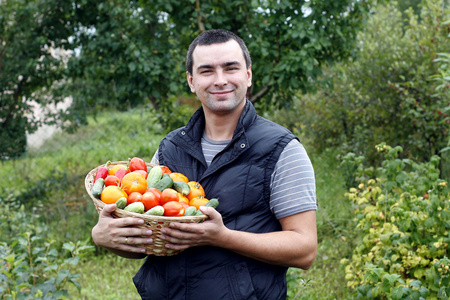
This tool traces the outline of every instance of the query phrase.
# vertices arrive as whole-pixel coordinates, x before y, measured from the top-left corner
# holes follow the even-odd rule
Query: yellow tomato
[[[117,186],[113,185],[104,188],[101,194],[100,198],[104,203],[108,204],[112,204],[116,202],[119,198],[124,197],[128,197],[127,193],[121,188]]]
[[[119,164],[113,166],[109,169],[108,174],[111,175],[115,175],[116,171],[119,169],[123,169],[127,170],[127,166]]]

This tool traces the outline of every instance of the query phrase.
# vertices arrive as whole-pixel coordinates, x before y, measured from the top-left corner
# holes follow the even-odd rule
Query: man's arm
[[[203,212],[210,217],[207,221],[199,224],[171,223],[170,228],[163,229],[163,238],[171,243],[166,246],[172,249],[185,249],[192,246],[209,245],[225,248],[248,257],[271,264],[289,267],[296,267],[304,269],[308,269],[315,260],[317,248],[316,212],[314,210],[303,212],[281,219],[280,220],[282,231],[268,233],[252,233],[227,229],[223,224],[221,215],[214,208],[202,208]]]

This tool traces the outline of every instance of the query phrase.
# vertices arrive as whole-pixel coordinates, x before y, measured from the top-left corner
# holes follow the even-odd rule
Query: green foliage
[[[432,157],[429,162],[417,163],[408,159],[400,159],[399,154],[403,149],[397,146],[393,148],[383,143],[375,148],[384,155],[384,161],[378,171],[379,178],[361,180],[357,188],[350,188],[347,197],[353,202],[355,209],[355,229],[359,238],[350,260],[344,258],[341,262],[346,266],[346,278],[348,286],[354,288],[359,298],[364,299],[419,299],[419,297],[430,299],[447,299],[450,280],[449,266],[450,222],[450,203],[447,182],[439,178],[438,164],[440,159],[436,156]]]
[[[34,131],[39,122],[31,114],[34,104],[58,103],[62,99],[54,97],[50,101],[45,94],[45,90],[51,89],[52,83],[62,78],[61,70],[64,66],[64,61],[58,56],[73,47],[68,41],[68,37],[74,34],[74,30],[69,25],[73,23],[73,7],[70,1],[48,0],[44,1],[0,1],[0,139],[0,160],[14,158],[23,154],[26,147],[25,133]],[[48,118],[46,122],[52,122],[55,118]]]
[[[352,152],[358,155],[365,154],[372,163],[376,158],[376,150],[371,146],[383,141],[392,144],[401,145],[405,150],[404,155],[426,160],[433,155],[441,155],[440,151],[448,144],[449,115],[448,108],[450,94],[447,85],[441,81],[446,76],[434,77],[449,70],[445,60],[447,56],[437,53],[450,53],[449,26],[450,10],[448,6],[443,9],[441,0],[422,1],[420,18],[408,11],[408,21],[405,25],[395,3],[384,6],[379,6],[367,25],[366,29],[358,36],[358,47],[356,58],[329,68],[324,71],[324,84],[317,94],[309,94],[298,101],[293,109],[302,115],[292,119],[292,126],[306,129],[305,133],[311,137],[318,148],[323,149],[336,146],[341,148],[343,153]]]
[[[79,260],[94,248],[86,242],[66,242],[61,245],[56,241],[47,237],[49,227],[38,221],[36,215],[27,213],[24,206],[11,205],[3,203],[2,207],[3,211],[0,217],[0,229],[2,233],[0,240],[0,295],[2,299],[61,299],[69,296],[66,286],[71,283],[80,290],[80,286],[77,280],[79,274],[73,273],[73,268],[77,265]]]
[[[437,85],[435,96],[439,97],[443,97],[444,95],[448,95],[448,91],[450,88],[450,52],[445,53],[437,53],[437,57],[434,61],[438,66],[438,73],[432,76],[431,79],[435,81]],[[440,150],[442,154],[442,169],[443,174],[450,174],[450,136],[447,129],[447,146]],[[450,115],[450,104],[441,110],[440,113],[445,116],[444,122],[449,123]],[[443,23],[449,26],[450,24],[450,19]],[[450,31],[448,36],[450,39]]]
[[[60,86],[60,92],[74,95],[74,109],[82,116],[88,108],[105,106],[126,107],[144,103],[153,105],[165,117],[160,119],[164,127],[171,127],[171,120],[166,115],[171,112],[174,103],[172,95],[189,92],[185,79],[185,56],[189,45],[195,36],[206,29],[223,28],[239,34],[247,43],[254,62],[252,67],[254,81],[249,96],[253,102],[263,102],[261,108],[267,108],[272,105],[283,106],[297,90],[312,89],[311,80],[319,76],[321,65],[350,55],[358,31],[371,7],[373,0],[355,1],[348,0],[311,2],[302,0],[284,1],[176,1],[81,1],[77,2],[77,20],[80,27],[72,43],[80,46],[79,55],[72,56],[68,64],[66,84]]]

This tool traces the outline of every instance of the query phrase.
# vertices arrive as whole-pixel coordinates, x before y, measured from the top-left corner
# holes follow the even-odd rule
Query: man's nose
[[[213,83],[217,86],[223,86],[227,84],[227,81],[226,76],[223,71],[217,71],[216,74],[215,83]]]

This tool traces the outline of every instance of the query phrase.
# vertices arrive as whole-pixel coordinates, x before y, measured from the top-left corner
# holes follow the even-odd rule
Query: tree
[[[62,78],[63,61],[53,54],[51,50],[64,49],[71,49],[67,38],[74,34],[70,26],[72,3],[63,0],[33,1],[9,1],[1,0],[0,5],[0,141],[0,159],[13,158],[19,156],[26,150],[26,132],[33,132],[39,123],[32,115],[32,101],[38,104],[44,104],[49,102],[56,103],[62,100],[58,98],[47,99],[45,91],[51,88],[53,82]]]
[[[185,79],[185,54],[189,44],[196,35],[206,29],[223,28],[235,32],[247,42],[254,61],[253,66],[254,81],[248,97],[262,109],[287,104],[297,90],[309,90],[325,62],[331,63],[351,54],[357,32],[375,0],[347,0],[325,1],[290,0],[243,0],[225,1],[175,0],[139,1],[117,0],[76,1],[50,0],[10,1],[0,0],[0,73],[1,99],[0,117],[2,145],[0,149],[0,157],[4,159],[20,155],[25,149],[25,133],[33,131],[38,124],[30,115],[32,99],[39,104],[56,103],[66,96],[73,96],[73,103],[67,111],[50,117],[47,122],[60,121],[73,129],[86,122],[86,115],[106,106],[110,106],[122,109],[143,104],[151,104],[156,109],[165,128],[169,129],[181,125],[177,120],[181,114],[174,105],[174,97],[189,92]],[[67,63],[50,53],[51,49],[69,50],[72,55]]]
[[[322,64],[326,62],[330,63],[351,54],[356,35],[371,7],[372,0],[306,1],[302,0],[262,1],[253,0],[217,1],[184,0],[134,1],[117,0],[113,1],[81,1],[76,4],[79,28],[75,41],[81,48],[80,56],[73,56],[69,64],[68,76],[75,87],[78,81],[90,86],[94,96],[81,95],[73,100],[89,106],[94,104],[128,106],[151,102],[153,106],[168,114],[173,108],[168,96],[188,92],[185,76],[185,55],[189,44],[196,35],[204,30],[215,28],[223,28],[235,32],[247,42],[253,61],[254,83],[247,97],[264,109],[273,106],[282,106],[289,101],[297,90],[305,91],[312,88],[312,81],[319,75]]]

